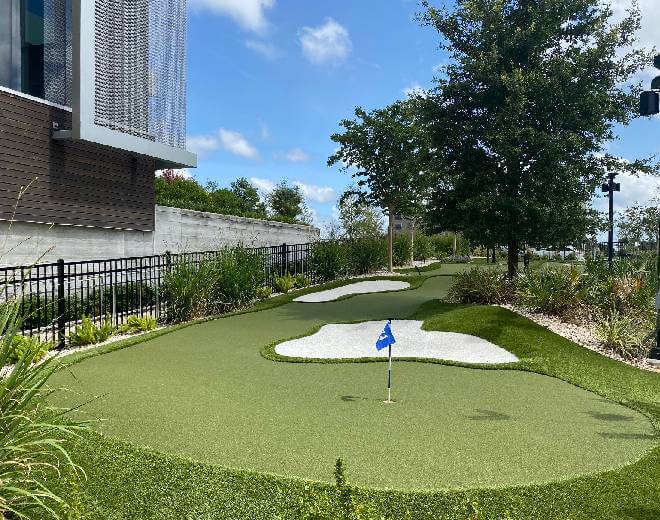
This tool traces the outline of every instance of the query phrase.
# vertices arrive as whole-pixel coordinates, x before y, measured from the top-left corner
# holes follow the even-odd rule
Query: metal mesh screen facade
[[[72,51],[71,0],[44,0],[44,46],[43,50],[44,68],[44,96],[46,100],[66,106],[71,106],[72,88]]]
[[[94,124],[177,148],[185,148],[186,123],[185,118],[186,97],[185,82],[186,56],[186,0],[95,0],[95,97]]]

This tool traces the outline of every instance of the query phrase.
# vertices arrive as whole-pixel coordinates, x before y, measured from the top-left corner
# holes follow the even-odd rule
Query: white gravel
[[[496,345],[478,337],[457,333],[421,330],[422,321],[410,320],[393,320],[391,328],[397,342],[393,346],[393,357],[407,357],[430,358],[469,363],[489,364],[510,363],[518,361],[516,356]],[[275,351],[280,355],[292,357],[333,359],[387,357],[388,353],[387,349],[377,351],[375,343],[383,329],[386,321],[370,321],[354,324],[331,324],[323,326],[318,332],[310,336],[284,342],[276,346]]]
[[[308,303],[316,303],[333,301],[348,295],[393,291],[406,289],[410,287],[410,284],[406,282],[387,280],[377,280],[375,281],[369,281],[359,282],[328,290],[307,294],[296,298],[292,301]]]

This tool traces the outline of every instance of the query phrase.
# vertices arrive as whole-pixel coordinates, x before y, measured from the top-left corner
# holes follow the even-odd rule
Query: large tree
[[[282,180],[277,185],[267,196],[267,201],[273,216],[291,223],[300,222],[310,223],[311,219],[302,191],[298,185],[291,186],[286,180]]]
[[[260,199],[257,188],[247,179],[242,177],[231,183],[230,188],[231,192],[236,196],[239,201],[240,210],[243,214],[251,216],[265,216],[266,211],[264,203]]]
[[[328,166],[340,164],[342,170],[350,172],[356,180],[357,188],[355,193],[363,203],[381,208],[387,213],[389,219],[388,232],[388,260],[389,270],[393,271],[393,234],[395,213],[405,213],[421,195],[424,176],[421,165],[425,164],[426,149],[419,144],[419,135],[415,115],[409,103],[400,101],[386,107],[368,112],[359,106],[355,110],[355,119],[340,121],[343,132],[332,135],[330,139],[339,144],[339,148],[328,160]]]
[[[614,138],[614,123],[627,124],[637,111],[637,90],[625,83],[648,63],[650,53],[634,48],[635,34],[640,26],[639,11],[635,5],[620,22],[612,22],[612,10],[599,0],[459,0],[451,7],[435,8],[425,1],[421,21],[437,30],[451,59],[432,94],[419,100],[436,154],[442,164],[433,194],[430,214],[432,223],[439,227],[462,230],[467,237],[479,244],[481,238],[508,246],[508,264],[510,277],[517,271],[519,249],[522,244],[569,243],[582,237],[590,220],[589,204],[596,188],[605,177],[609,161],[600,154],[604,144]]]

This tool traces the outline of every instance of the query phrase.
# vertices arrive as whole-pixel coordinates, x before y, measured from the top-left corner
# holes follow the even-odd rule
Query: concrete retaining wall
[[[74,226],[19,222],[10,223],[6,221],[0,222],[0,265],[29,265],[35,262],[50,262],[62,257],[65,261],[88,260],[161,254],[168,250],[174,252],[212,250],[241,243],[248,247],[255,247],[272,245],[304,243],[319,239],[319,229],[309,226],[294,225],[233,216],[227,216],[167,207],[156,206],[155,230],[151,232],[106,228]]]

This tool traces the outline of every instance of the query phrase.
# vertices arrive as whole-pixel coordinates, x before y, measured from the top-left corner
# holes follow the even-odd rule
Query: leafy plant
[[[263,300],[268,298],[272,295],[273,289],[269,286],[262,286],[257,289],[256,295],[259,300]]]
[[[334,280],[342,275],[344,266],[344,255],[345,249],[341,244],[336,241],[319,241],[312,245],[309,260],[309,264],[317,279],[322,282],[326,282]]]
[[[151,316],[146,316],[140,317],[136,315],[128,316],[127,323],[121,326],[119,330],[123,333],[136,334],[134,333],[147,332],[153,330],[157,327],[157,320]]]
[[[504,303],[511,300],[513,295],[513,285],[502,271],[495,269],[486,269],[474,266],[471,270],[456,274],[448,291],[448,300],[455,303],[466,303],[487,304]]]
[[[397,234],[394,239],[393,246],[393,259],[394,265],[398,267],[410,264],[411,254],[411,241],[409,236],[405,234]]]
[[[299,274],[294,276],[294,284],[295,288],[303,288],[308,287],[311,283],[311,281],[306,276],[302,274]]]
[[[69,334],[69,344],[73,346],[82,346],[100,343],[108,339],[113,333],[115,329],[109,316],[106,316],[103,322],[99,325],[95,324],[90,317],[84,317],[81,322],[75,326],[74,331]]]
[[[356,275],[369,274],[384,268],[387,264],[387,245],[385,241],[379,238],[367,238],[357,241],[351,241],[344,243],[344,264],[346,273]]]
[[[642,358],[647,357],[651,347],[648,337],[648,329],[645,329],[638,321],[631,317],[620,314],[618,310],[614,310],[610,314],[600,319],[596,325],[596,331],[599,338],[606,346],[622,356],[626,358]]]
[[[49,406],[46,399],[52,391],[46,386],[48,380],[61,366],[55,357],[47,359],[40,363],[34,363],[41,353],[40,349],[27,348],[13,366],[0,380],[0,517],[5,518],[38,519],[56,519],[62,517],[57,512],[66,506],[66,500],[59,495],[53,486],[58,480],[64,469],[79,474],[80,468],[72,461],[65,444],[82,426],[69,421],[63,423],[64,410],[56,410]],[[17,332],[20,328],[17,302],[10,302],[0,308],[0,329],[5,333],[0,339],[0,366],[6,366],[15,354]]]
[[[214,259],[204,263],[201,268],[205,289],[206,298],[203,312],[207,315],[219,314],[237,309],[244,308],[257,299],[257,291],[264,283],[265,279],[262,256],[255,252],[239,246],[219,252]]]
[[[574,266],[564,266],[556,268],[536,269],[524,274],[519,274],[517,282],[517,295],[521,304],[525,307],[534,311],[554,315],[564,316],[576,310],[581,304],[584,292],[579,270]]]
[[[13,337],[13,349],[9,356],[9,362],[13,364],[17,362],[29,353],[34,363],[41,361],[48,351],[52,349],[53,344],[49,342],[41,342],[38,336],[27,336],[17,335]]]
[[[295,281],[294,277],[289,274],[285,274],[285,275],[278,277],[274,279],[273,283],[277,292],[282,293],[288,293],[292,289],[293,289],[295,285]]]
[[[413,247],[414,251],[414,260],[426,260],[432,258],[434,255],[434,249],[433,244],[431,238],[423,234],[416,234],[414,237],[414,243]]]
[[[443,263],[466,264],[471,262],[472,260],[470,256],[468,255],[451,255],[443,258],[442,261]]]

